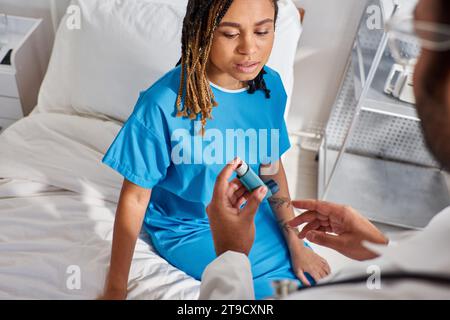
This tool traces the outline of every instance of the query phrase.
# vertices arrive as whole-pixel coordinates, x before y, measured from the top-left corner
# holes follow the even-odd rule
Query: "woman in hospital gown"
[[[186,90],[188,63],[189,57],[195,60],[194,54],[188,55],[185,50],[196,36],[188,34],[187,27],[195,28],[198,24],[189,25],[189,21],[198,19],[204,22],[215,15],[225,14],[223,21],[246,22],[252,9],[251,22],[263,20],[274,13],[274,0],[254,1],[218,1],[205,7],[204,18],[194,15],[202,5],[199,1],[190,0],[183,33],[183,63],[171,70],[149,88],[141,93],[132,113],[103,158],[103,162],[121,174],[124,178],[142,188],[151,189],[151,198],[146,211],[143,226],[158,253],[173,265],[196,279],[200,279],[205,268],[216,256],[205,207],[211,200],[216,177],[226,164],[237,156],[246,161],[255,172],[259,172],[261,164],[276,162],[290,147],[284,116],[287,97],[281,78],[277,72],[265,65],[273,44],[274,21],[265,24],[236,47],[236,39],[224,32],[238,34],[239,30],[235,28],[219,28],[214,31],[214,39],[209,57],[202,57],[208,64],[205,73],[211,101],[217,102],[218,106],[200,110],[187,106]],[[254,245],[249,255],[254,278],[256,299],[273,295],[271,281],[281,279],[297,279],[290,262],[290,253],[276,219],[268,202],[264,200],[256,216],[256,235]],[[254,59],[260,58],[261,66],[252,73],[248,70],[231,65],[230,61],[243,61],[249,55]],[[234,74],[230,75],[216,64],[228,63]],[[230,79],[243,86],[235,89],[227,88]],[[183,96],[179,95],[183,69]],[[196,85],[197,93],[201,90],[201,85]],[[208,41],[197,39],[200,44]],[[266,46],[266,54],[261,48]],[[212,1],[203,1],[204,5]],[[202,34],[207,38],[208,32]],[[249,77],[248,81],[240,81]]]

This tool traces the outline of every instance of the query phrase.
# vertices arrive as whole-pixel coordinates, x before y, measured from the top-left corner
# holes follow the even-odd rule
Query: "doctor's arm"
[[[255,236],[255,228],[254,217],[261,202],[267,192],[267,188],[261,187],[251,193],[236,179],[229,181],[233,173],[241,163],[237,159],[224,168],[217,178],[212,199],[207,208],[207,212],[217,257],[205,270],[202,276],[200,299],[214,299],[243,300],[254,299],[253,283],[250,263],[247,257],[253,244]],[[240,208],[245,201],[247,202],[244,208]]]

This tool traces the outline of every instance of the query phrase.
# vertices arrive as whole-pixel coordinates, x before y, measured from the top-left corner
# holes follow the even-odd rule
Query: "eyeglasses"
[[[424,49],[435,51],[445,51],[450,50],[450,25],[441,24],[423,21],[417,21],[412,17],[403,17],[397,16],[390,19],[386,24],[386,30],[389,34],[389,45],[392,55],[396,62],[405,66],[414,64],[420,54],[421,50]]]

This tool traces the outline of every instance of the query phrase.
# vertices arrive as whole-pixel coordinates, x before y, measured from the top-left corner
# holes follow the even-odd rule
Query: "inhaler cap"
[[[243,160],[242,163],[236,170],[237,174],[240,176],[242,176],[246,174],[248,170],[248,166]]]

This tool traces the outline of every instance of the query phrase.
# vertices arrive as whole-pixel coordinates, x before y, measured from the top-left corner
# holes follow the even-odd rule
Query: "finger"
[[[241,205],[245,202],[246,202],[251,195],[251,194],[245,187],[241,190],[240,188],[235,194],[239,197],[237,197],[236,205],[242,206]]]
[[[320,261],[320,272],[321,278],[322,278],[326,277],[329,273],[329,270],[327,262],[326,263],[325,259],[321,258]]]
[[[228,182],[234,171],[240,166],[242,162],[239,158],[235,158],[235,159],[226,165],[219,174],[216,180],[214,191],[215,192],[219,195],[225,194],[228,186],[229,182]]]
[[[231,181],[229,182],[237,185],[240,187],[243,187],[243,185],[241,181],[237,178],[235,178]]]
[[[329,227],[320,226],[320,227],[316,229],[316,231],[320,231],[326,233],[332,233],[332,231],[331,227],[327,226]]]
[[[312,270],[314,271],[308,272],[310,276],[314,279],[315,282],[317,282],[321,279],[320,275],[317,270]]]
[[[289,220],[289,225],[292,227],[296,227],[305,223],[308,223],[313,221],[317,219],[317,212],[313,211],[307,211],[305,212],[304,212],[290,221]]]
[[[330,224],[329,220],[321,220],[319,219],[321,227],[326,227],[330,226]]]
[[[236,200],[236,197],[233,197],[236,192],[240,187],[240,186],[231,182],[230,182],[229,186],[226,191],[226,194],[229,199],[234,200],[232,199]]]
[[[329,275],[331,273],[331,269],[327,261],[324,260],[323,262],[324,264],[324,268],[326,272],[326,275]]]
[[[297,276],[299,280],[303,283],[303,285],[307,286],[311,286],[311,284],[304,273],[303,270],[300,270],[297,272]]]
[[[329,226],[323,227],[325,226],[322,226],[318,228],[317,231],[320,231],[328,233],[332,233],[333,231],[331,227]]]
[[[329,273],[325,267],[324,267],[320,270],[322,270],[321,275],[321,279],[322,279],[328,276]]]
[[[236,203],[234,206],[236,209],[240,209],[242,205],[246,202],[246,199],[243,195]]]
[[[297,208],[306,210],[315,211],[323,215],[328,216],[332,215],[336,217],[342,217],[348,209],[344,206],[337,204],[324,201],[316,200],[296,200],[292,201],[293,206]]]
[[[319,280],[325,277],[326,275],[325,271],[323,267],[322,266],[319,270],[318,268],[316,272],[318,279]]]
[[[267,193],[267,187],[259,187],[259,188],[253,191],[248,198],[246,206],[242,209],[241,214],[243,216],[245,216],[249,218],[253,218],[256,213],[258,209],[260,204],[264,198]]]
[[[241,187],[237,187],[239,186],[233,184],[228,190],[227,192],[227,196],[233,204],[240,198],[245,191],[245,188]]]
[[[233,180],[229,182],[229,186],[227,192],[227,194],[231,197],[232,192],[230,192],[231,187],[233,187],[234,191],[239,189],[244,186],[242,184],[237,178],[234,178]]]
[[[242,195],[237,201],[235,207],[235,208],[240,209],[241,206],[248,200],[251,195],[251,193],[246,190],[248,189],[245,189],[245,191]]]
[[[318,220],[316,220],[312,222],[307,224],[301,231],[298,236],[299,238],[304,239],[307,233],[311,231],[319,229],[321,226],[321,222]]]
[[[339,251],[344,248],[345,244],[344,238],[341,236],[337,236],[326,233],[319,231],[311,231],[306,234],[306,239],[313,243],[333,249],[337,251]]]
[[[233,203],[236,203],[244,194],[248,192],[246,188],[245,187],[241,187],[232,194],[231,198]]]

